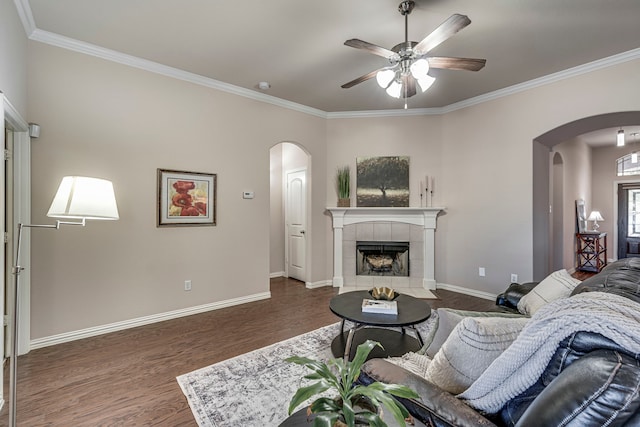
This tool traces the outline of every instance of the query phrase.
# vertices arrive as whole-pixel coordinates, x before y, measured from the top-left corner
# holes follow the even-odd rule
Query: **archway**
[[[287,213],[287,177],[294,173],[305,176],[304,184],[307,196],[305,201],[303,221],[310,225],[311,179],[311,158],[308,152],[299,144],[292,142],[282,142],[271,147],[270,154],[270,277],[288,277],[290,261],[289,226],[285,220]],[[311,245],[311,227],[302,227],[298,232],[300,239],[303,243],[301,249],[301,255],[302,272],[296,267],[297,278],[308,284],[311,267],[310,249]]]
[[[550,191],[551,160],[549,155],[551,148],[558,144],[586,133],[605,128],[630,126],[640,124],[640,111],[628,111],[624,112],[609,113],[593,116],[573,121],[557,127],[539,136],[533,140],[533,229],[533,280],[540,280],[548,275],[552,271],[553,265],[551,261],[551,246],[553,242],[551,238],[551,227],[549,211],[552,201]]]

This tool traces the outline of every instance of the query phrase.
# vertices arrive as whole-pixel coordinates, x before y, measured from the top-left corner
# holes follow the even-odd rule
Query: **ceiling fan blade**
[[[414,47],[414,52],[419,55],[425,54],[446,40],[471,23],[470,19],[465,15],[455,14],[450,17],[437,28]]]
[[[408,98],[414,96],[416,93],[416,81],[411,75],[407,75],[402,77],[403,83],[403,91],[400,97],[404,97]],[[405,89],[406,87],[406,91],[405,93]]]
[[[446,69],[459,70],[478,71],[484,67],[486,63],[486,59],[468,58],[440,57],[427,57],[430,68]]]
[[[389,59],[393,57],[398,57],[398,54],[390,50],[370,43],[359,39],[350,39],[344,42],[345,46],[353,47],[359,49],[365,50],[376,55]]]
[[[373,71],[369,73],[359,77],[349,82],[342,85],[341,87],[344,88],[350,88],[356,85],[372,78],[375,77],[378,72],[387,68],[388,67],[384,67]]]

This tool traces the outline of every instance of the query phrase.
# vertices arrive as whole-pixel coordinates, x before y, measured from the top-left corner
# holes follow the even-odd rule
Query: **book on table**
[[[379,300],[367,299],[363,299],[362,306],[362,313],[392,314],[396,315],[398,314],[397,301]]]

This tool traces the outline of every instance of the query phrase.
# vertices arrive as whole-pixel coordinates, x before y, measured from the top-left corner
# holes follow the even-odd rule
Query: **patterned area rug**
[[[289,357],[295,355],[326,361],[333,357],[330,350],[331,342],[339,333],[340,324],[336,323],[313,331],[215,364],[177,377],[178,382],[188,401],[199,427],[229,427],[233,426],[254,427],[277,426],[288,417],[287,411],[290,399],[303,383],[302,377],[309,372],[306,368],[283,361]],[[429,320],[416,327],[425,338],[435,317],[433,315]]]

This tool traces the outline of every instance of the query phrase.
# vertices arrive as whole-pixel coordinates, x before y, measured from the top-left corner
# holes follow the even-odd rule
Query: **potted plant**
[[[349,166],[344,166],[337,169],[336,180],[338,196],[338,207],[350,207],[350,171]]]
[[[369,340],[358,346],[354,359],[350,361],[345,361],[341,358],[332,359],[326,363],[316,361],[308,358],[295,356],[285,360],[309,368],[312,372],[303,378],[318,381],[298,389],[289,404],[289,414],[303,402],[314,396],[329,391],[338,393],[334,398],[326,397],[320,397],[313,401],[306,411],[308,415],[315,414],[313,427],[326,427],[366,425],[378,427],[388,426],[382,419],[381,405],[384,405],[393,415],[399,425],[405,425],[405,419],[411,417],[405,407],[391,396],[406,398],[415,398],[419,397],[416,392],[403,385],[387,384],[375,382],[367,386],[354,383],[360,375],[361,367],[374,347],[378,346],[383,347],[377,342]]]

